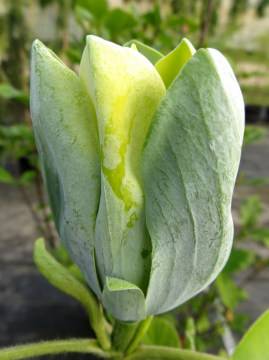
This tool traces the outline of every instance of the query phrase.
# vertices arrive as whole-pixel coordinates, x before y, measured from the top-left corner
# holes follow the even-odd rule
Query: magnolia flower
[[[217,50],[209,49],[195,50],[188,40],[184,39],[177,48],[165,57],[154,50],[138,42],[131,42],[122,47],[94,36],[88,36],[81,63],[79,76],[65,66],[55,54],[38,41],[33,43],[31,70],[31,113],[44,181],[54,220],[63,244],[106,310],[119,320],[128,321],[141,320],[152,314],[160,314],[180,305],[201,291],[213,281],[225,265],[232,245],[233,225],[231,214],[231,200],[239,163],[244,127],[244,106],[239,86],[227,61]]]

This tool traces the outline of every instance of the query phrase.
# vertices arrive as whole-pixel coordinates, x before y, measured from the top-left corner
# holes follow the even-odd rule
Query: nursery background
[[[137,39],[164,53],[168,52],[178,45],[183,36],[187,38],[197,47],[213,47],[221,51],[230,61],[241,87],[246,105],[246,127],[242,158],[233,201],[233,215],[235,226],[235,239],[231,256],[225,268],[210,288],[171,313],[157,317],[154,321],[160,324],[142,340],[146,344],[155,344],[157,339],[166,345],[230,355],[244,332],[257,317],[268,308],[269,300],[269,114],[269,0],[151,0],[138,1],[118,0],[0,0],[0,226],[0,346],[43,340],[92,336],[87,317],[78,303],[55,289],[39,274],[32,261],[32,250],[35,239],[43,236],[54,255],[67,267],[72,266],[72,262],[61,245],[54,227],[44,192],[29,114],[29,72],[31,43],[37,38],[59,55],[68,66],[77,72],[85,41],[86,34],[94,34],[122,45],[131,39]],[[90,356],[74,356],[69,359],[86,359]],[[170,332],[171,325],[176,325],[177,333]]]

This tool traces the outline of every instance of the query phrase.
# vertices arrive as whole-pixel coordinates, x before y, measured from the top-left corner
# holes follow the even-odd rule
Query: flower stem
[[[153,318],[153,316],[149,316],[149,317],[145,319],[146,320],[140,322],[138,327],[133,338],[129,344],[126,350],[126,355],[128,355],[132,353],[136,348],[144,335],[147,331],[148,330]]]
[[[97,340],[85,339],[72,339],[68,340],[45,341],[40,343],[34,343],[25,345],[21,345],[3,349],[0,350],[0,360],[14,360],[28,358],[37,356],[50,354],[69,353],[89,353],[93,354],[102,358],[106,358],[111,359],[116,356],[116,353],[103,351],[99,346]]]
[[[139,322],[124,322],[116,320],[113,331],[112,336],[112,346],[115,350],[124,352],[127,348],[132,340],[139,325]]]
[[[176,348],[160,346],[141,346],[138,350],[125,358],[124,360],[226,360],[221,357],[209,354],[198,352]]]

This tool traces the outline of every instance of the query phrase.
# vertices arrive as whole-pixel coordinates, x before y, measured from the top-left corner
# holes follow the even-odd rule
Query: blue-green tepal
[[[37,40],[33,43],[31,63],[31,114],[45,186],[56,226],[63,244],[106,310],[121,321],[136,321],[144,319],[149,315],[163,313],[180,305],[207,287],[221,271],[229,256],[233,238],[233,224],[231,214],[231,200],[239,164],[244,127],[244,105],[240,89],[230,66],[222,54],[213,49],[201,49],[197,51],[187,39],[183,39],[177,48],[166,56],[136,41],[120,46],[91,35],[87,39],[78,75],[66,67],[56,55]]]

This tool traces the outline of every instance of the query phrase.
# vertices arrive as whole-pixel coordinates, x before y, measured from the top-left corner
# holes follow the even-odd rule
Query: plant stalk
[[[124,322],[117,320],[116,320],[113,331],[112,336],[112,346],[114,350],[125,352],[135,335],[137,329],[140,323],[138,322]]]
[[[140,342],[142,338],[147,331],[148,330],[153,318],[153,316],[149,316],[149,317],[145,319],[146,320],[140,322],[138,327],[135,333],[133,338],[129,344],[126,350],[126,355],[128,355],[132,353],[136,349]]]
[[[116,353],[103,351],[99,346],[97,340],[87,339],[72,339],[68,340],[45,341],[45,342],[23,345],[16,346],[0,350],[0,360],[12,360],[23,359],[38,356],[51,354],[68,353],[88,353],[93,354],[101,358],[108,359],[112,359],[117,355]]]
[[[205,42],[205,41],[208,31],[210,24],[210,22],[215,4],[215,0],[209,0],[207,1],[205,0],[204,5],[205,9],[204,12],[205,12],[203,21],[202,21],[200,33],[199,46],[199,48],[203,47]]]
[[[225,360],[224,358],[214,355],[177,348],[168,347],[160,346],[141,346],[138,350],[125,358],[125,360]]]

